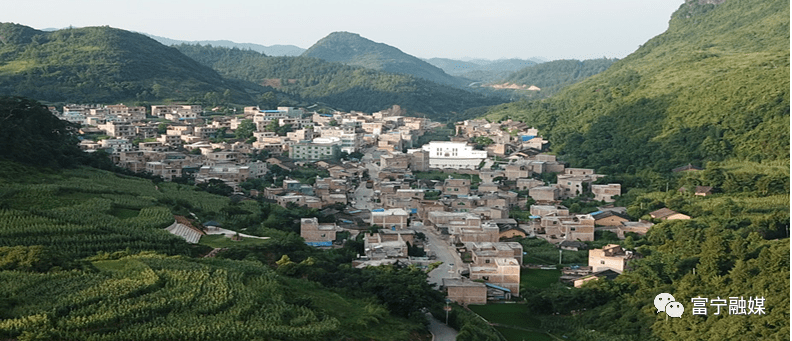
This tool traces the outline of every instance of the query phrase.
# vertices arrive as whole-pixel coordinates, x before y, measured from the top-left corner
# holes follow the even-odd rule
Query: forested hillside
[[[442,69],[448,74],[476,81],[485,82],[499,81],[508,78],[512,73],[527,67],[533,66],[539,64],[533,60],[511,59],[506,59],[484,62],[468,62],[443,58],[430,58],[427,62]]]
[[[22,25],[2,23],[0,29],[0,91],[4,94],[25,96],[51,102],[104,102],[174,100],[202,100],[207,94],[225,97],[226,101],[253,101],[248,92],[261,93],[264,89],[258,85],[225,80],[217,72],[190,59],[171,47],[167,47],[143,35],[109,27],[94,27],[67,29],[50,32],[39,31]]]
[[[526,94],[529,98],[544,98],[556,93],[563,88],[597,74],[606,70],[617,60],[613,59],[602,58],[582,61],[574,60],[558,60],[526,67],[519,70],[499,80],[505,83],[529,86],[536,86],[540,88],[540,91]]]
[[[278,90],[300,97],[304,101],[321,102],[340,110],[379,111],[397,104],[406,109],[412,114],[425,114],[430,118],[438,120],[459,119],[464,111],[469,108],[499,103],[503,100],[487,97],[414,77],[409,75],[388,73],[369,69],[328,62],[316,58],[296,57],[267,57],[256,52],[214,47],[193,45],[180,45],[176,46],[181,52],[205,65],[210,66],[226,77],[275,86]]]
[[[720,161],[733,158],[758,162],[768,160],[789,160],[789,2],[784,0],[755,2],[735,0],[718,5],[686,3],[672,17],[668,31],[650,40],[634,53],[612,65],[608,70],[570,87],[549,99],[505,104],[491,109],[488,118],[495,119],[509,117],[522,120],[537,127],[549,138],[553,149],[574,165],[601,169],[604,173],[629,172],[646,168],[664,172],[676,167],[690,163],[702,166],[708,161]]]
[[[441,84],[460,87],[465,86],[470,82],[446,74],[443,70],[428,63],[416,57],[409,55],[394,47],[383,43],[377,43],[353,33],[345,32],[334,32],[320,40],[304,52],[301,56],[316,58],[331,62],[338,62],[352,66],[360,66],[370,69],[392,73],[407,74]]]
[[[790,333],[789,298],[789,189],[790,185],[789,158],[789,2],[781,0],[748,1],[727,0],[719,5],[687,0],[672,17],[668,31],[652,39],[628,57],[613,64],[608,70],[567,88],[548,99],[505,104],[492,109],[487,118],[496,120],[508,117],[536,126],[549,138],[552,150],[573,167],[591,167],[609,176],[598,183],[620,183],[622,193],[614,205],[627,207],[627,214],[634,219],[652,219],[648,213],[665,207],[692,217],[687,220],[658,220],[645,236],[631,235],[619,243],[641,257],[628,263],[628,270],[612,281],[593,281],[577,291],[562,286],[523,292],[531,313],[554,317],[545,319],[541,329],[555,330],[575,340],[606,340],[787,339]],[[739,314],[739,310],[715,312],[715,299],[765,299],[762,313]],[[671,293],[685,308],[681,318],[669,318],[652,304],[658,293]],[[708,298],[708,314],[692,315],[693,297]],[[696,186],[711,186],[714,192],[708,196],[693,195]],[[704,169],[672,172],[673,168],[690,164]],[[587,203],[584,198],[569,206],[579,209]],[[558,314],[568,316],[558,321]]]

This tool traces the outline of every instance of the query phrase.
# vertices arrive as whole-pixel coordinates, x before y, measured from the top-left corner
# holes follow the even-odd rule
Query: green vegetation
[[[471,180],[471,186],[476,186],[482,181],[478,174],[469,174],[451,173],[447,173],[440,171],[418,171],[413,174],[416,179],[436,180],[441,182],[448,178],[459,179],[466,179]]]
[[[559,263],[559,248],[543,239],[539,238],[524,238],[519,240],[520,244],[523,246],[523,250],[527,253],[524,257],[524,263],[546,264],[550,265]],[[587,264],[588,260],[588,251],[574,251],[562,250],[562,264]]]
[[[756,162],[789,159],[789,28],[788,1],[767,1],[728,1],[720,5],[685,3],[672,19],[668,31],[650,40],[635,52],[603,72],[565,89],[553,97],[539,101],[522,101],[496,106],[487,117],[492,120],[509,117],[537,127],[551,142],[554,150],[575,166],[594,168],[604,174],[633,173],[646,169],[662,173],[686,164],[702,165],[708,161],[721,161],[731,158]]]
[[[649,219],[648,212],[665,207],[692,216],[690,220],[656,221],[643,239],[631,234],[620,244],[643,257],[629,262],[629,270],[612,281],[591,281],[578,290],[555,284],[543,289],[528,285],[522,292],[528,311],[543,323],[540,328],[578,340],[652,340],[714,338],[785,339],[789,333],[789,1],[731,1],[717,5],[686,1],[674,15],[667,32],[656,37],[602,73],[571,86],[549,99],[508,104],[493,109],[489,119],[509,117],[537,126],[552,141],[553,151],[576,167],[589,167],[610,175],[601,181],[622,184],[622,193],[615,205],[626,206],[630,217]],[[691,316],[691,298],[696,297],[765,297],[766,314],[742,316],[728,314]],[[686,308],[683,318],[669,321],[653,307],[653,298],[660,292],[672,293]],[[536,241],[522,240],[530,257],[548,260],[559,253]],[[705,168],[699,171],[672,173],[671,169],[690,163]],[[714,193],[705,197],[692,195],[696,186],[712,186]],[[582,213],[591,209],[585,200],[566,202]],[[613,241],[610,236],[602,234],[590,247]],[[564,251],[565,263],[574,261],[575,253]]]
[[[249,237],[240,237],[240,240],[236,241],[227,236],[223,235],[207,235],[200,238],[200,245],[205,245],[214,248],[220,248],[238,246],[245,246],[252,245],[261,244],[265,243],[266,239],[253,238]]]
[[[513,73],[509,77],[505,79],[505,82],[529,86],[534,85],[540,88],[540,91],[532,91],[522,90],[519,92],[529,98],[541,98],[548,97],[556,93],[561,89],[604,71],[610,67],[617,59],[602,58],[582,61],[574,60],[558,60],[529,66]]]
[[[323,251],[307,246],[299,235],[299,217],[318,217],[324,222],[336,218],[319,216],[316,209],[288,209],[266,202],[233,200],[190,186],[132,177],[79,165],[82,161],[97,161],[82,154],[74,145],[65,145],[58,153],[75,156],[70,169],[61,168],[57,161],[36,169],[20,161],[37,166],[43,162],[33,155],[5,153],[0,161],[0,339],[160,340],[179,339],[224,340],[228,339],[307,340],[344,339],[426,339],[425,317],[420,308],[439,305],[442,296],[427,283],[425,272],[415,267],[350,268],[348,264],[363,248],[362,240],[349,241],[343,249]],[[225,228],[270,238],[231,242],[222,236],[209,236],[199,245],[191,245],[163,229],[173,223],[175,213],[197,222],[216,220]],[[17,98],[0,109],[0,113],[20,109],[4,121],[11,127],[23,127],[25,119],[39,116],[40,104]],[[54,129],[39,136],[45,145],[50,140],[70,137],[70,131]],[[214,257],[200,260],[187,257],[205,255],[214,247],[228,247]],[[16,143],[36,143],[23,136]],[[356,307],[347,311],[337,311],[336,307]],[[44,151],[37,154],[47,156],[54,151]]]
[[[521,287],[530,287],[542,289],[543,288],[548,288],[554,284],[558,283],[561,275],[561,270],[528,269],[521,269],[520,281]]]
[[[527,311],[525,306],[521,304],[490,304],[486,305],[471,305],[469,308],[490,323],[494,324],[496,329],[503,335],[505,339],[510,341],[531,340],[556,340],[556,337],[549,335],[546,331],[541,329],[541,321],[530,315]]]
[[[360,66],[370,69],[399,74],[406,74],[432,81],[436,83],[460,87],[467,85],[467,81],[446,74],[443,70],[413,56],[407,54],[394,47],[381,43],[377,43],[353,33],[345,32],[334,32],[320,40],[304,52],[301,56],[320,59],[330,62],[338,62],[353,66]]]
[[[449,305],[452,309],[448,314],[448,325],[459,331],[456,340],[461,341],[505,341],[502,335],[491,325],[471,311],[456,304]],[[438,306],[430,312],[437,318],[441,319],[446,316],[446,312]]]
[[[501,100],[486,97],[404,74],[396,74],[324,61],[316,58],[300,57],[268,57],[256,52],[197,45],[178,45],[177,49],[191,58],[214,69],[226,77],[257,83],[270,84],[292,97],[304,101],[318,102],[340,110],[356,110],[372,112],[389,108],[396,103],[413,114],[423,113],[435,120],[459,119],[461,113],[470,108],[501,103]]]
[[[144,35],[108,27],[71,28],[50,32],[39,31],[25,26],[8,23],[0,23],[0,61],[0,93],[19,95],[51,102],[89,103],[114,102],[138,102],[179,100],[210,105],[233,102],[252,102],[248,89],[254,93],[263,93],[266,88],[255,84],[223,79],[217,72],[194,61],[173,48],[164,46]]]

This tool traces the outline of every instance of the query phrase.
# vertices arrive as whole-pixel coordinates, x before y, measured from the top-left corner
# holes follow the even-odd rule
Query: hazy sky
[[[279,0],[43,0],[1,0],[0,22],[13,22],[39,29],[104,25],[180,40],[225,40],[266,45],[287,44],[307,48],[331,32],[344,31],[357,33],[366,38],[396,47],[409,54],[424,58],[438,57],[451,58],[469,57],[490,59],[543,57],[547,59],[586,59],[604,57],[623,58],[649,39],[665,31],[671,15],[684,0],[492,0],[485,1],[451,0]]]

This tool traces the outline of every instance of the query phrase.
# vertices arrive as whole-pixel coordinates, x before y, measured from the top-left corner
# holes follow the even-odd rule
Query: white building
[[[463,169],[477,169],[479,165],[487,156],[487,151],[473,150],[473,146],[469,145],[464,142],[442,141],[432,141],[422,147],[423,150],[429,152],[429,168],[444,169],[442,168]]]

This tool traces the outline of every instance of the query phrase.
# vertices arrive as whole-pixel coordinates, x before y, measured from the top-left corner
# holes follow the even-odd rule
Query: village
[[[62,112],[50,107],[61,119],[80,124],[82,150],[107,152],[118,167],[172,181],[189,177],[197,184],[213,182],[226,184],[237,195],[268,200],[284,207],[303,206],[328,211],[337,218],[335,223],[321,223],[315,218],[302,218],[299,231],[307,244],[320,248],[340,247],[346,238],[363,237],[365,251],[352,265],[360,267],[399,263],[430,267],[429,280],[446,292],[449,300],[463,304],[483,304],[489,301],[520,296],[520,270],[527,267],[556,267],[552,264],[529,264],[524,261],[524,248],[515,238],[541,238],[557,246],[559,250],[585,250],[597,231],[608,231],[623,239],[630,234],[644,235],[654,224],[646,220],[630,221],[624,208],[611,204],[623,193],[620,184],[599,182],[605,175],[595,173],[593,169],[569,168],[553,154],[544,153],[548,142],[541,137],[538,130],[522,122],[471,120],[446,125],[418,117],[410,117],[398,106],[375,113],[345,112],[320,113],[292,107],[280,107],[271,111],[247,106],[240,115],[214,115],[195,105],[118,106],[64,105]],[[588,281],[618,276],[637,255],[614,244],[588,251],[588,265],[563,268],[562,280],[577,287]],[[577,213],[562,205],[561,200],[579,197],[601,204],[594,213]],[[324,175],[308,179],[286,178],[278,182],[275,173],[287,174],[301,167],[313,169]],[[691,219],[684,215],[665,208],[649,214],[654,220]],[[180,227],[169,230],[195,243],[206,231]],[[426,140],[438,127],[453,132],[443,140]],[[247,186],[256,179],[267,182],[264,188]],[[710,188],[696,188],[696,195],[707,195]]]

